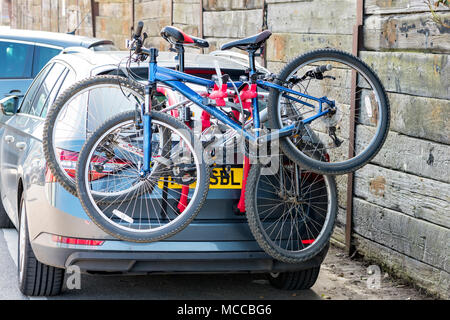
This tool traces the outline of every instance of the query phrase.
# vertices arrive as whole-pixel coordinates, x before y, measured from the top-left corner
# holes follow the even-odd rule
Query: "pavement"
[[[341,249],[332,246],[322,266],[319,277],[315,285],[310,290],[286,291],[277,289],[271,286],[263,275],[231,274],[197,275],[199,274],[171,275],[120,276],[81,275],[81,288],[70,290],[65,286],[62,294],[56,297],[40,298],[26,297],[20,293],[17,283],[17,231],[13,229],[0,229],[0,299],[15,300],[29,299],[33,300],[42,299],[113,299],[117,300],[126,299],[158,299],[169,300],[186,299],[205,300],[209,299],[226,300],[244,299],[259,300],[313,300],[324,299],[347,300],[418,300],[431,299],[410,286],[398,280],[394,279],[374,266],[369,266],[362,261],[350,259]]]

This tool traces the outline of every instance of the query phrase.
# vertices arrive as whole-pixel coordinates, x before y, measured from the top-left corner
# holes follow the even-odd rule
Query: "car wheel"
[[[268,274],[268,278],[271,285],[279,289],[286,290],[301,290],[310,289],[315,283],[318,277],[320,270],[320,266],[314,268],[293,272],[272,273]]]
[[[0,228],[13,228],[14,226],[12,222],[8,216],[0,199]]]
[[[37,260],[33,252],[29,239],[26,210],[23,198],[22,197],[20,208],[20,213],[18,245],[18,273],[19,289],[24,295],[31,296],[51,296],[60,294],[62,287],[64,275],[64,269],[62,269],[46,265]]]

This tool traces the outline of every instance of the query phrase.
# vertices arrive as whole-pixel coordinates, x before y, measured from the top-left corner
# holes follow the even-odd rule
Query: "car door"
[[[53,101],[55,86],[62,81],[62,77],[67,73],[67,68],[63,65],[59,63],[52,63],[47,66],[39,75],[28,91],[20,109],[17,113],[4,123],[4,130],[1,142],[0,169],[1,191],[4,206],[7,211],[17,212],[17,196],[18,175],[21,168],[26,169],[27,165],[23,163],[31,144],[39,140],[35,133],[38,128],[42,128],[43,120],[40,115],[47,107],[50,101]],[[30,168],[32,164],[28,164]]]

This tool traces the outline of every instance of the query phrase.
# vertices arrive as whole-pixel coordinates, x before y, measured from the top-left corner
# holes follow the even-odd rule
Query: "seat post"
[[[256,72],[255,61],[255,54],[256,50],[250,49],[252,50],[248,50],[249,58],[249,64],[250,72],[250,76]]]
[[[255,84],[256,82],[256,77],[253,76],[257,73],[255,63],[255,54],[257,50],[258,49],[250,49],[248,50],[249,58],[249,66],[250,70],[249,73],[249,77],[250,83]],[[252,99],[252,112],[254,124],[254,128],[258,129],[257,130],[255,133],[257,138],[258,137],[260,136],[260,132],[258,130],[260,127],[259,106],[257,97],[253,98]]]
[[[178,67],[178,71],[183,72],[184,72],[184,56],[185,50],[183,45],[181,44],[176,44],[176,49],[178,57],[178,63],[179,63]]]

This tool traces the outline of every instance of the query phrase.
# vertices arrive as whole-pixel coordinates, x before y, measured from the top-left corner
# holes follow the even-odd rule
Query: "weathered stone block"
[[[450,62],[446,54],[401,53],[393,52],[374,52],[364,51],[360,53],[361,58],[373,68],[380,78],[387,91],[410,94],[420,96],[446,99],[450,99],[450,77],[447,76],[450,74]]]
[[[382,148],[372,162],[377,164],[397,170],[440,181],[450,183],[450,179],[448,163],[448,157],[450,154],[450,146],[410,137],[390,131],[386,140]],[[374,135],[374,128],[361,125],[357,125],[356,143],[364,142],[364,146]]]
[[[450,295],[448,290],[450,281],[450,275],[449,273],[407,256],[403,254],[358,235],[355,235],[354,243],[359,253],[364,254],[364,259],[373,263],[379,264],[385,267],[389,268],[389,272],[394,274],[399,277],[413,281],[415,285],[425,289],[431,293],[440,295],[443,299],[448,299]]]
[[[202,15],[200,4],[194,4],[186,3],[188,4],[180,3],[173,3],[173,23],[189,25],[199,25],[200,21],[201,13]]]
[[[203,7],[205,11],[218,11],[231,10],[254,9],[258,9],[263,7],[264,0],[203,0]]]
[[[269,4],[267,17],[268,21],[268,27],[272,32],[281,33],[305,33],[324,34],[328,33],[333,34],[352,34],[353,27],[356,22],[356,1],[352,0],[344,0],[340,1],[328,0],[322,1],[315,1],[287,3],[283,3]]]
[[[154,1],[149,1],[138,3],[136,3],[135,8],[135,17],[136,21],[146,19],[153,19],[165,17],[171,17],[171,3],[167,0],[156,0]]]
[[[446,228],[427,222],[413,218],[404,214],[375,205],[361,199],[354,198],[353,227],[356,233],[396,251],[445,271],[449,272],[447,261],[450,256],[450,247],[446,240],[450,238],[450,229]]]
[[[425,12],[429,12],[429,8],[424,0],[365,0],[365,14],[383,14],[398,13]],[[444,11],[448,9],[441,5],[435,10],[440,11]]]
[[[267,61],[281,61],[285,62],[307,51],[328,47],[337,48],[342,50],[351,52],[352,44],[352,39],[351,35],[341,35],[319,34],[305,34],[283,33],[275,33],[267,40]]]
[[[248,37],[261,31],[262,25],[262,10],[254,10],[229,11],[205,12],[203,14],[203,20],[204,24],[203,28],[205,37],[215,37],[238,38]]]
[[[450,144],[450,113],[450,100],[429,98],[393,93],[388,93],[388,98],[390,102],[391,112],[391,130],[410,136],[415,137],[422,138],[446,144]]]
[[[354,190],[355,196],[380,206],[407,214],[418,219],[422,219],[435,224],[448,228],[450,228],[450,190],[447,183],[420,177],[409,174],[380,167],[370,164],[355,172],[355,181]]]
[[[415,50],[448,53],[450,49],[449,29],[434,22],[430,13],[423,13],[421,14],[397,15],[380,16],[376,15],[369,16],[365,21],[364,28],[364,48],[371,50],[385,50],[390,49]],[[440,13],[441,18],[450,22],[450,12],[446,13]]]

